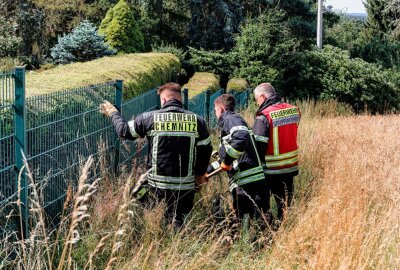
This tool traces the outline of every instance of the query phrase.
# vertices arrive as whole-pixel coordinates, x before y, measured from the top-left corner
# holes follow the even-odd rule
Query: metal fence
[[[16,184],[15,186],[16,178],[16,172],[15,168],[16,164],[15,153],[15,108],[14,77],[14,73],[4,73],[0,75],[0,152],[1,156],[0,161],[0,210],[7,211],[4,208],[9,202],[15,200]]]
[[[71,89],[55,93],[25,98],[25,69],[18,68],[12,73],[0,74],[0,211],[0,220],[5,220],[5,216],[12,210],[10,206],[19,198],[22,204],[21,214],[24,226],[24,233],[28,233],[29,223],[28,199],[29,195],[28,183],[24,173],[20,173],[23,169],[23,154],[26,158],[35,182],[43,197],[44,208],[49,216],[56,222],[61,211],[68,186],[75,187],[79,176],[79,169],[88,157],[92,156],[98,166],[94,166],[91,177],[95,179],[101,170],[115,171],[122,166],[132,168],[135,163],[142,162],[147,153],[147,144],[143,142],[120,141],[115,132],[109,120],[101,115],[98,111],[99,104],[106,99],[114,102],[127,120],[132,119],[135,115],[160,108],[160,102],[155,88],[139,96],[127,101],[122,101],[122,81],[112,82],[75,89]],[[206,91],[188,100],[188,90],[184,89],[184,107],[204,117],[210,128],[216,128],[217,122],[214,113],[214,100],[223,93],[223,88],[211,95],[211,91]],[[231,93],[235,96],[239,108],[245,107],[248,101],[249,91]],[[0,223],[0,228],[5,228],[4,224]]]

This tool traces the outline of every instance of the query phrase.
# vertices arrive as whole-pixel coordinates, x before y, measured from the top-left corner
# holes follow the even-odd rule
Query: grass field
[[[34,231],[35,235],[25,242],[10,244],[5,241],[0,243],[0,257],[13,247],[19,251],[10,268],[24,265],[26,269],[55,269],[62,257],[65,261],[62,269],[364,269],[400,269],[400,261],[400,142],[398,135],[400,128],[400,115],[376,116],[365,115],[353,116],[345,107],[333,102],[315,104],[309,101],[300,103],[303,111],[299,134],[301,174],[297,177],[295,199],[287,218],[277,232],[267,230],[262,233],[251,232],[260,238],[255,244],[243,238],[232,243],[228,237],[230,233],[226,225],[214,226],[210,210],[213,196],[219,193],[226,199],[224,205],[228,219],[231,207],[225,178],[214,179],[199,194],[195,208],[186,228],[177,234],[162,226],[162,205],[152,211],[140,209],[128,196],[132,178],[126,175],[116,180],[105,176],[93,186],[84,186],[85,180],[83,176],[80,192],[68,203],[74,207],[60,231],[57,241],[40,232],[40,223]],[[254,106],[245,114],[246,119],[251,120]],[[89,215],[78,222],[79,217]],[[67,251],[62,255],[66,246]]]
[[[83,63],[77,63],[60,66],[40,72],[33,72],[27,73],[26,80],[27,95],[34,95],[45,94],[71,88],[83,87],[92,84],[96,84],[119,79],[124,81],[124,97],[129,98],[139,93],[141,93],[171,80],[175,73],[180,71],[180,64],[178,58],[171,54],[165,53],[143,53],[141,54],[129,54],[112,57],[106,57]]]

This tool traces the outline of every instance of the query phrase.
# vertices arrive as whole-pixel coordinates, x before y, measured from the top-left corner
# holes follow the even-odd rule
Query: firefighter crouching
[[[259,106],[253,127],[253,131],[256,136],[258,151],[265,154],[265,166],[264,171],[266,175],[266,180],[272,196],[274,197],[278,207],[278,222],[274,222],[279,225],[282,220],[287,208],[291,204],[293,195],[293,179],[298,173],[298,153],[297,136],[298,126],[300,119],[300,112],[298,108],[290,104],[281,102],[281,98],[276,92],[273,86],[268,83],[263,83],[255,88],[254,93],[256,101]],[[269,137],[267,141],[263,138]]]
[[[158,88],[158,92],[161,102],[162,109],[138,115],[135,119],[127,122],[112,104],[105,101],[101,106],[103,113],[110,117],[119,137],[130,140],[147,137],[149,146],[147,164],[147,187],[148,191],[142,199],[146,201],[152,198],[165,201],[167,205],[165,214],[169,223],[176,227],[181,227],[185,217],[193,208],[196,183],[200,186],[205,180],[205,176],[212,149],[208,129],[203,118],[182,108],[181,87],[175,83],[168,83]]]
[[[260,211],[264,212],[268,211],[269,205],[269,201],[267,197],[267,188],[262,163],[258,155],[253,134],[248,128],[243,118],[234,112],[235,103],[234,96],[227,94],[223,94],[216,99],[214,103],[215,107],[215,113],[218,120],[218,125],[221,129],[220,140],[220,146],[218,152],[219,156],[219,160],[212,163],[207,170],[208,174],[220,168],[228,173],[229,179],[230,190],[233,197],[233,202],[237,218],[242,221],[245,214],[249,214],[250,218],[255,216],[260,218]]]

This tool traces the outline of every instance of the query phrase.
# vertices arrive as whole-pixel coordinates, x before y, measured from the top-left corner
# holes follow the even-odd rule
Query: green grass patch
[[[83,63],[76,63],[60,66],[40,72],[32,72],[27,74],[26,81],[27,95],[29,96],[52,93],[67,89],[77,88],[119,79],[124,81],[124,98],[128,99],[171,80],[175,73],[180,70],[180,63],[177,57],[172,54],[166,53],[142,53],[140,54],[128,54],[111,57],[106,57]]]
[[[214,92],[220,89],[219,78],[215,75],[211,73],[201,72],[196,72],[186,85],[184,85],[183,88],[187,88],[189,91],[189,98],[190,98],[206,90],[210,90]]]
[[[231,91],[238,91],[240,92],[245,90],[249,88],[249,85],[246,79],[242,78],[231,78],[228,82],[226,91],[228,92]]]

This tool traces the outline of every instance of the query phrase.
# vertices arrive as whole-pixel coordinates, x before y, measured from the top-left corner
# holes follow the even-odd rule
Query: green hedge
[[[128,99],[171,80],[181,68],[178,58],[172,54],[162,53],[144,53],[142,54],[128,54],[111,57],[106,57],[88,62],[82,63],[77,63],[61,66],[41,72],[32,72],[27,74],[26,79],[27,95],[29,96],[57,92],[66,89],[78,88],[93,84],[97,84],[109,81],[120,79],[124,81],[124,98]]]
[[[186,85],[184,85],[183,88],[187,88],[189,91],[189,98],[190,98],[206,90],[210,90],[214,92],[220,89],[219,78],[215,75],[211,73],[201,72],[196,72]]]
[[[226,91],[229,92],[235,90],[233,91],[238,91],[240,92],[245,90],[249,88],[249,85],[246,79],[242,78],[231,78],[228,82]]]

